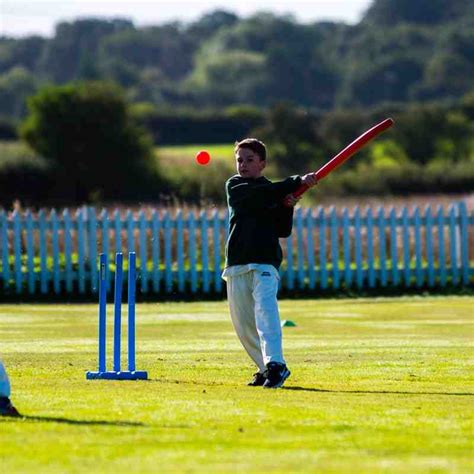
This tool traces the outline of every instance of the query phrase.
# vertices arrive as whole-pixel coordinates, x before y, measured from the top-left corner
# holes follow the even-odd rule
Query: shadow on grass
[[[81,420],[58,417],[36,416],[21,415],[17,417],[2,417],[0,421],[23,421],[46,422],[59,423],[63,424],[76,425],[98,426],[139,427],[147,426],[139,422],[117,421],[95,420]]]
[[[341,393],[364,394],[385,394],[408,395],[430,395],[453,396],[474,396],[474,393],[452,392],[418,392],[400,391],[378,390],[380,391],[372,390],[333,390],[313,388],[308,387],[292,386],[287,387],[282,387],[283,390],[307,391],[309,392],[332,393]]]

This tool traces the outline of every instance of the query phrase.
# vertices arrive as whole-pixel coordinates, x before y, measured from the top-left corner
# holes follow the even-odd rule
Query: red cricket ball
[[[200,150],[196,155],[196,160],[198,164],[202,165],[206,165],[209,163],[210,159],[210,155],[207,151],[203,150]]]

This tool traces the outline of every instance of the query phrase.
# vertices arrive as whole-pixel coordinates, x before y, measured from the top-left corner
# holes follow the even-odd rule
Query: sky
[[[196,20],[204,14],[217,9],[223,9],[234,12],[242,18],[262,10],[271,11],[277,14],[291,13],[299,22],[308,22],[328,20],[356,24],[373,0],[262,0],[258,1],[230,0],[126,0],[0,0],[0,36],[9,36],[18,37],[36,34],[43,36],[53,36],[55,24],[61,21],[69,21],[82,17],[99,17],[103,18],[120,17],[131,19],[138,26],[160,24],[177,20],[188,23]]]

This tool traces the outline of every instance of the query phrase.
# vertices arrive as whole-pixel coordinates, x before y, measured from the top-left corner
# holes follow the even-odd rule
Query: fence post
[[[446,286],[446,262],[445,251],[444,244],[445,246],[444,229],[444,214],[441,205],[438,208],[437,216],[438,236],[438,252],[439,267],[440,283],[442,287]]]
[[[196,266],[197,262],[196,257],[196,227],[194,213],[191,209],[188,217],[189,239],[190,270],[191,292],[194,293],[197,291],[197,270]]]
[[[425,211],[425,223],[426,247],[427,265],[428,279],[427,279],[429,287],[433,287],[435,283],[434,256],[433,247],[433,238],[432,234],[433,230],[433,220],[431,211],[431,207],[427,204]]]
[[[76,212],[77,221],[78,249],[78,283],[79,291],[81,294],[85,292],[85,265],[84,258],[85,260],[84,249],[84,239],[85,241],[84,232],[84,222],[83,213],[81,209]]]
[[[165,288],[167,293],[171,293],[173,284],[172,256],[172,226],[170,214],[166,210],[164,218],[164,236],[165,240],[164,242],[165,250],[164,248],[165,266]]]
[[[373,228],[374,229],[372,208],[368,207],[366,212],[367,228],[367,255],[368,277],[368,282],[369,288],[374,288],[376,279],[375,276],[374,255],[374,251]]]
[[[410,266],[410,249],[409,226],[409,222],[408,211],[405,206],[402,211],[402,220],[403,254],[403,272],[405,284],[406,288],[410,286],[411,273]]]
[[[397,220],[396,211],[393,206],[390,211],[389,217],[390,223],[390,247],[391,269],[391,276],[392,284],[398,285],[399,281],[398,259],[397,238]]]
[[[320,276],[321,278],[320,283],[322,289],[326,289],[328,285],[328,274],[327,270],[326,249],[326,222],[324,209],[323,207],[319,207],[318,217],[319,221],[319,236],[320,258]]]
[[[46,229],[47,225],[45,212],[42,208],[39,213],[39,236],[40,258],[40,290],[42,294],[46,294],[48,290],[48,281],[47,258]]]
[[[103,209],[101,212],[99,219],[100,219],[101,233],[102,240],[101,245],[101,253],[105,254],[107,258],[106,259],[105,269],[104,275],[101,276],[102,279],[101,282],[108,291],[110,287],[110,273],[108,264],[109,252],[109,218],[107,210]]]
[[[414,213],[414,227],[415,249],[415,267],[416,283],[417,287],[421,287],[423,283],[424,279],[424,274],[422,266],[421,236],[421,228],[420,215],[418,206],[416,206]]]
[[[202,288],[205,294],[209,292],[209,284],[210,282],[208,258],[208,223],[207,218],[206,211],[202,210],[200,214],[201,226],[201,252],[202,274]]]
[[[356,274],[356,283],[358,288],[361,289],[363,285],[363,279],[362,248],[362,244],[360,210],[358,205],[355,210],[354,217],[354,230],[355,252]]]
[[[135,252],[134,226],[134,218],[132,212],[128,209],[126,215],[126,220],[127,238],[128,252]]]
[[[307,257],[309,277],[309,289],[315,289],[316,277],[314,257],[314,250],[313,227],[313,221],[312,208],[308,208],[306,214],[307,240]]]
[[[340,285],[339,266],[339,239],[338,234],[339,230],[336,210],[333,205],[330,210],[330,216],[331,238],[331,254],[332,261],[333,287],[336,289],[338,289]]]
[[[384,213],[384,209],[381,205],[378,210],[378,214],[377,219],[378,219],[379,235],[379,249],[380,271],[380,281],[382,286],[385,287],[387,284],[387,279],[386,256],[386,238],[385,234],[386,222]]]
[[[118,209],[117,208],[114,212],[114,217],[115,239],[115,253],[118,253],[123,252],[122,245],[122,222],[120,213]]]
[[[450,248],[451,272],[452,279],[452,283],[455,287],[457,285],[459,280],[458,261],[457,233],[456,214],[456,209],[454,205],[450,205],[448,216],[449,222]]]
[[[298,207],[295,212],[296,223],[297,253],[297,264],[298,284],[299,289],[303,289],[305,285],[305,261],[303,241],[303,230],[302,211],[301,207]]]
[[[57,215],[55,210],[53,209],[50,215],[52,238],[53,276],[53,288],[55,293],[58,294],[60,293],[60,280],[59,257],[59,225]]]
[[[177,250],[178,278],[178,291],[184,291],[185,285],[184,262],[184,240],[183,217],[183,213],[181,209],[178,209],[176,216],[176,228]]]
[[[344,207],[342,215],[343,239],[343,247],[344,269],[344,280],[346,288],[350,288],[352,283],[352,271],[350,267],[351,263],[350,246],[350,225],[348,209]]]
[[[147,259],[148,261],[146,238],[147,224],[143,210],[141,210],[138,215],[139,227],[139,237],[140,267],[141,289],[143,293],[148,293],[148,280]],[[135,258],[133,256],[133,261]]]
[[[153,290],[158,293],[160,289],[160,278],[161,274],[160,267],[160,223],[158,213],[155,209],[152,214],[152,254],[153,268],[152,272],[153,286]]]
[[[458,205],[458,212],[460,220],[460,229],[461,251],[461,258],[462,280],[464,285],[467,285],[469,282],[469,266],[468,243],[468,220],[467,211],[465,203],[461,201]]]
[[[68,209],[63,210],[64,230],[64,237],[65,259],[65,268],[66,290],[68,293],[72,293],[73,289],[73,283],[74,277],[72,267],[72,238],[71,233],[72,227],[71,218]]]
[[[21,217],[19,212],[15,210],[12,215],[13,225],[13,238],[14,260],[15,284],[17,294],[20,294],[22,290],[22,266],[21,257],[22,253],[21,248]]]
[[[34,266],[34,246],[33,223],[33,218],[30,210],[27,210],[25,215],[26,231],[26,248],[27,258],[28,280],[28,290],[30,295],[35,294],[35,286],[36,278]]]
[[[222,288],[221,267],[220,237],[220,226],[219,213],[217,209],[215,209],[213,215],[213,241],[214,263],[214,287],[216,292],[220,292]]]

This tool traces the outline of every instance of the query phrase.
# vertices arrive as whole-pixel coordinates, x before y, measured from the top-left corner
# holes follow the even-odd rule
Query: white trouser
[[[10,385],[7,373],[2,362],[0,360],[0,397],[10,397]]]
[[[237,267],[229,267],[229,270],[243,270],[243,273],[229,271],[225,271],[223,276],[227,281],[227,291],[231,317],[234,327],[243,346],[249,355],[258,367],[260,372],[264,371],[269,362],[285,363],[282,351],[282,336],[277,299],[279,280],[278,271],[271,265],[251,264],[251,268]]]

